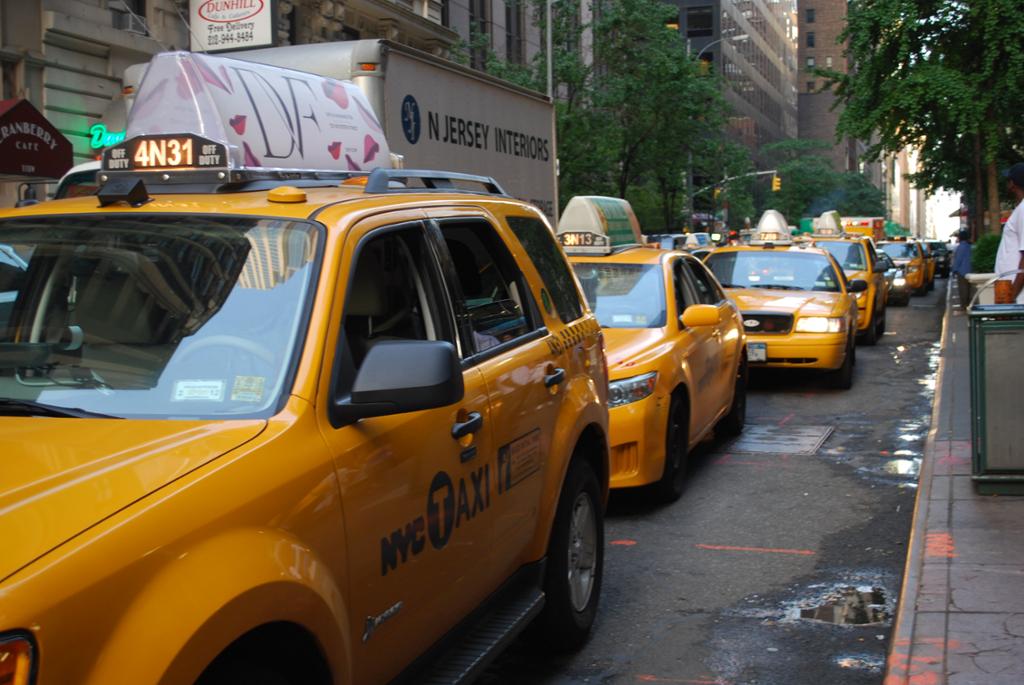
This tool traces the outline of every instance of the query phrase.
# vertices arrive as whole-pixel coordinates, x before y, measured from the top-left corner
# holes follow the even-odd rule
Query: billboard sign
[[[190,0],[191,51],[212,52],[274,46],[276,0]]]

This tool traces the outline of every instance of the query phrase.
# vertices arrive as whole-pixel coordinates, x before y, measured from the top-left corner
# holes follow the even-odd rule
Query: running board
[[[527,626],[543,609],[545,599],[542,591],[535,586],[528,585],[491,607],[465,635],[440,656],[438,660],[422,674],[422,679],[417,681],[429,685],[452,685],[471,682],[482,674],[488,666]]]

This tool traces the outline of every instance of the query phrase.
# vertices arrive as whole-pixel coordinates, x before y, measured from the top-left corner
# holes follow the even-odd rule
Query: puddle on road
[[[873,673],[881,673],[884,666],[884,660],[876,656],[868,655],[847,655],[835,658],[835,663],[841,668],[851,670],[861,670]]]
[[[881,588],[866,586],[845,586],[834,589],[812,605],[799,605],[793,609],[789,618],[811,620],[843,625],[885,624],[891,619],[886,603],[885,593]]]

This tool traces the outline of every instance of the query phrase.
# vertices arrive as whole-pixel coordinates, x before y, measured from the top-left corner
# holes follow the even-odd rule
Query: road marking
[[[641,674],[634,677],[639,682],[670,683],[675,683],[687,685],[728,685],[728,681],[715,678],[702,678],[690,679],[668,678],[661,677],[649,674]]]
[[[696,547],[701,549],[719,551],[738,551],[762,553],[785,554],[808,556],[816,555],[813,550],[799,549],[771,548],[736,546],[697,544]]]
[[[796,413],[790,413],[778,422],[778,426],[782,427],[786,425],[789,421],[793,419]]]
[[[926,548],[925,553],[927,557],[938,558],[956,558],[958,555],[955,550],[954,541],[952,535],[947,532],[934,532],[926,534]]]
[[[621,546],[634,546],[638,543],[634,540],[626,539],[620,539],[618,540],[613,540],[609,542],[610,545]]]

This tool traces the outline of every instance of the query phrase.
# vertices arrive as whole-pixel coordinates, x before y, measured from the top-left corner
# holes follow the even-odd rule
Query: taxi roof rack
[[[377,168],[371,172],[365,186],[365,193],[370,194],[440,192],[461,192],[475,194],[509,196],[494,178],[485,176],[433,170],[424,170]],[[469,189],[454,185],[456,181],[482,185],[482,190]],[[418,179],[423,183],[422,187],[408,187],[403,184],[409,179]]]

